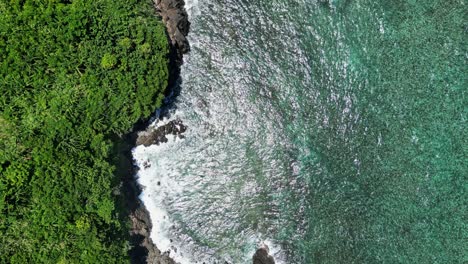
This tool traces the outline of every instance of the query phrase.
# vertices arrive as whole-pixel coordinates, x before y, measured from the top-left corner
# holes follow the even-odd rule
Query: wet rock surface
[[[253,260],[253,264],[275,264],[274,258],[273,257],[269,255],[269,250],[267,246],[263,246],[257,250],[252,259]]]
[[[187,128],[180,119],[176,119],[171,121],[164,125],[160,126],[156,128],[150,127],[145,131],[138,133],[138,137],[136,141],[137,146],[141,145],[148,146],[156,144],[157,145],[168,142],[168,137],[175,137],[184,138],[183,132],[186,132]]]

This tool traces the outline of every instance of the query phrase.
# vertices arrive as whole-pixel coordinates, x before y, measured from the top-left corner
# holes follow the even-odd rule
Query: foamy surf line
[[[138,182],[142,187],[142,192],[139,197],[142,201],[149,213],[152,224],[152,228],[150,237],[157,248],[162,252],[167,252],[172,259],[178,263],[182,264],[203,263],[216,263],[220,260],[211,256],[202,257],[190,254],[190,247],[172,236],[171,231],[176,224],[171,218],[166,208],[165,201],[186,191],[187,185],[184,188],[183,182],[178,182],[168,169],[171,168],[170,160],[166,158],[167,154],[179,148],[185,143],[186,139],[175,137],[169,137],[169,142],[158,145],[152,145],[148,147],[141,145],[132,150],[135,165],[140,168],[136,176]],[[276,263],[283,264],[281,247],[268,240],[262,241],[259,239],[262,235],[258,235],[247,242],[251,247],[244,259],[247,260],[251,259],[259,245],[263,243],[269,247],[271,255],[275,257]],[[172,115],[172,117],[154,121],[150,126],[156,128],[163,126],[173,120],[177,119],[181,113],[177,112]],[[231,262],[232,264],[245,263],[245,261],[239,262]],[[190,137],[190,128],[185,136]]]
[[[140,145],[132,150],[135,165],[140,168],[136,176],[138,182],[142,187],[142,192],[139,197],[142,201],[149,213],[152,224],[151,237],[152,241],[161,252],[168,252],[171,258],[177,262],[182,264],[189,263],[194,263],[190,259],[185,257],[177,247],[177,243],[170,238],[169,231],[173,225],[167,212],[164,205],[164,201],[168,196],[169,193],[176,193],[182,191],[181,187],[174,181],[170,180],[167,173],[164,169],[168,167],[163,164],[165,159],[155,159],[150,157],[157,156],[170,150],[173,144],[179,144],[184,140],[177,137],[169,139],[166,144],[154,145],[147,147]],[[175,119],[171,119],[157,120],[152,123],[150,127],[158,128]]]
[[[173,137],[168,137],[169,141],[158,145],[152,145],[148,147],[141,145],[132,150],[135,165],[140,168],[136,176],[138,182],[142,187],[142,192],[139,197],[142,201],[149,213],[152,224],[152,228],[150,236],[156,247],[162,252],[167,252],[172,259],[178,264],[207,263],[212,263],[211,259],[207,258],[194,257],[187,252],[185,245],[171,236],[171,231],[175,224],[172,220],[166,209],[164,202],[169,198],[174,196],[184,191],[183,186],[176,181],[170,175],[166,168],[171,168],[171,164],[168,164],[169,160],[162,157],[180,146],[186,140],[175,136]],[[149,127],[157,128],[165,125],[174,120],[178,119],[181,113],[177,112],[172,115],[173,117],[161,120],[157,119]],[[186,135],[190,135],[190,131],[186,131]]]
[[[188,14],[190,19],[191,19],[195,16],[200,14],[200,11],[198,7],[199,5],[199,0],[186,0],[185,3],[185,9]]]

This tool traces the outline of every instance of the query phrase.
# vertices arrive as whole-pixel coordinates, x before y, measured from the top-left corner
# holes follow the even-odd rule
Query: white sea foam
[[[267,240],[263,242],[268,246],[269,250],[269,254],[274,257],[275,261],[276,264],[285,264],[285,257],[284,251],[281,247],[270,240]]]
[[[167,192],[171,189],[177,192],[178,188],[172,184],[164,180],[165,176],[164,166],[162,166],[149,159],[150,157],[158,152],[164,151],[165,145],[158,146],[154,145],[147,147],[141,145],[133,150],[133,154],[136,164],[140,169],[137,175],[138,182],[143,186],[143,191],[141,194],[140,198],[144,203],[150,214],[153,225],[152,233],[151,237],[160,250],[165,251],[170,249],[170,240],[166,233],[170,223],[168,219],[168,215],[162,204]]]
[[[152,145],[148,147],[141,145],[133,149],[133,156],[135,165],[141,168],[137,174],[137,180],[143,189],[140,197],[149,213],[152,224],[151,238],[156,247],[163,252],[168,252],[170,257],[179,264],[208,263],[212,262],[209,257],[196,256],[192,255],[190,250],[185,243],[190,240],[189,236],[184,242],[176,238],[172,232],[176,224],[167,210],[166,202],[171,199],[178,196],[185,191],[189,191],[184,181],[176,181],[177,177],[173,177],[178,173],[172,170],[174,165],[173,160],[179,157],[177,150],[181,148],[181,144],[185,144],[185,139],[168,136],[169,142],[158,145]],[[157,119],[149,127],[157,128],[165,125],[171,121],[180,117],[183,113],[179,111],[171,114],[171,118]],[[183,134],[189,137],[192,136],[190,129]]]
[[[180,156],[177,150],[181,149],[183,144],[187,144],[186,139],[181,139],[177,137],[171,137],[167,143],[146,147],[142,145],[137,147],[133,151],[133,156],[136,164],[140,169],[137,175],[138,182],[143,188],[140,198],[145,205],[150,215],[152,226],[151,238],[153,242],[162,252],[169,252],[170,257],[180,264],[200,263],[204,262],[208,263],[212,263],[218,259],[218,257],[212,258],[211,253],[204,257],[203,254],[193,254],[193,242],[190,237],[186,235],[182,235],[183,239],[174,236],[173,231],[176,225],[167,209],[166,201],[178,196],[183,196],[183,193],[192,191],[190,186],[182,179],[177,180],[177,171],[174,171],[174,165],[173,158],[178,159]],[[260,239],[265,236],[261,234],[250,234],[249,242],[244,245],[250,245],[243,260],[251,259],[256,249],[260,243],[264,243],[269,247],[271,256],[274,256],[277,263],[283,263],[284,255],[280,246],[276,245],[271,241]],[[182,115],[182,112],[176,112],[169,118],[162,120],[157,120],[150,125],[155,128],[162,126]],[[197,137],[189,128],[185,134],[190,140]],[[236,201],[231,201],[231,197],[226,196],[227,200],[225,200],[227,204],[236,203]],[[197,169],[194,163],[189,165],[193,169]],[[246,191],[250,191],[256,186],[250,186]],[[215,164],[207,165],[208,167],[217,165]],[[208,175],[210,171],[205,171]],[[233,261],[232,263],[242,263]],[[215,221],[211,224],[215,225]]]
[[[278,148],[286,148],[289,142],[280,135],[282,113],[273,109],[271,99],[282,94],[275,91],[280,87],[287,92],[286,75],[277,64],[273,55],[264,54],[265,63],[254,76],[251,71],[257,61],[255,51],[270,48],[257,46],[262,43],[255,43],[251,38],[244,40],[245,48],[253,50],[248,57],[240,53],[226,53],[234,44],[223,41],[235,41],[243,32],[237,24],[240,20],[232,19],[232,28],[219,25],[219,35],[204,35],[196,29],[214,10],[203,0],[186,0],[186,8],[193,26],[188,37],[193,51],[184,57],[184,64],[181,69],[182,91],[176,102],[178,110],[167,119],[153,123],[152,127],[159,127],[179,117],[188,128],[183,139],[171,136],[168,143],[146,147],[140,146],[133,150],[135,164],[141,168],[137,176],[139,183],[145,187],[140,197],[148,210],[153,224],[151,239],[162,252],[169,252],[170,256],[179,263],[221,263],[225,260],[233,264],[250,263],[259,243],[267,244],[277,263],[285,263],[284,251],[273,240],[277,201],[262,196],[274,197],[291,173],[291,167],[283,165],[282,158],[277,155]],[[257,101],[251,101],[257,93],[261,95]],[[232,10],[226,14],[237,14]],[[286,93],[285,100],[290,100]],[[204,15],[199,17],[202,9]],[[258,91],[251,88],[258,87]]]
[[[133,151],[133,156],[136,164],[140,169],[137,175],[138,183],[144,187],[140,197],[149,213],[152,223],[151,239],[158,249],[164,252],[169,252],[170,256],[176,261],[181,264],[186,264],[193,263],[192,259],[183,255],[183,252],[178,249],[177,242],[172,240],[170,233],[173,223],[164,205],[165,201],[170,195],[174,195],[183,191],[183,187],[169,177],[169,173],[167,169],[172,165],[164,164],[167,160],[160,157],[183,142],[184,140],[177,137],[169,139],[168,143],[157,145],[153,145],[146,147],[142,145],[137,147]],[[175,118],[158,120],[149,125],[156,128],[164,125]]]
[[[199,4],[199,0],[186,0],[185,3],[185,8],[188,14],[190,19],[192,19],[196,16],[200,14]]]

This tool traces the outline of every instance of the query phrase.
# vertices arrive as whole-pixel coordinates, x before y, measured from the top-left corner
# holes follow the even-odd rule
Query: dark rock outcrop
[[[252,261],[253,259],[253,264],[275,264],[274,258],[273,257],[269,255],[269,250],[268,246],[264,245],[258,249],[254,255]]]
[[[132,253],[131,251],[132,263],[166,264],[175,264],[175,262],[169,257],[168,253],[163,253],[158,249],[154,245],[150,238],[151,227],[152,227],[150,218],[149,214],[144,206],[140,206],[131,216],[132,226],[131,234],[134,239],[138,240],[139,244],[136,248],[135,246]]]
[[[189,33],[190,23],[188,19],[188,15],[185,9],[185,2],[182,0],[153,0],[156,6],[156,9],[161,17],[166,26],[169,37],[171,41],[172,46],[177,50],[179,58],[181,59],[183,54],[188,52],[190,49],[189,43],[186,37]]]
[[[140,145],[149,146],[154,144],[159,145],[160,143],[164,143],[168,142],[167,136],[170,136],[182,138],[184,137],[183,133],[187,130],[187,126],[184,125],[180,119],[176,119],[169,122],[168,123],[157,128],[150,127],[145,131],[140,132],[136,141],[136,145],[138,146]]]
[[[116,172],[116,176],[122,180],[122,184],[119,189],[114,190],[114,194],[119,196],[119,203],[124,209],[125,214],[128,216],[131,222],[131,227],[129,231],[129,236],[131,248],[129,252],[131,263],[136,264],[142,264],[146,263],[157,264],[176,264],[169,257],[167,253],[160,252],[151,241],[150,234],[152,226],[148,212],[139,198],[142,188],[136,181],[135,176],[138,168],[133,165],[133,159],[131,150],[135,145],[136,136],[134,132],[123,136],[120,140],[116,140]]]

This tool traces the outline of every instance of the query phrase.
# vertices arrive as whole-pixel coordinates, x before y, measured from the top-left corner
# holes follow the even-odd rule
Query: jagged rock
[[[142,205],[132,213],[130,217],[132,222],[132,227],[131,234],[134,238],[140,240],[138,244],[139,248],[134,252],[131,259],[131,263],[136,264],[142,264],[146,263],[151,264],[175,264],[175,262],[169,257],[168,253],[163,253],[158,249],[155,246],[151,240],[150,235],[151,230],[152,226],[148,212]]]
[[[188,19],[188,15],[184,7],[186,3],[182,0],[154,0],[155,5],[158,12],[166,26],[168,34],[171,40],[171,44],[176,48],[179,53],[180,58],[184,53],[187,53],[190,49],[189,43],[186,37],[189,33],[190,23]]]
[[[179,138],[183,138],[182,134],[187,130],[187,126],[184,125],[180,119],[176,119],[169,122],[168,123],[157,128],[149,128],[145,131],[139,133],[136,142],[136,146],[140,145],[149,146],[155,144],[159,145],[161,143],[167,143],[169,138],[165,137],[169,135],[179,136]]]
[[[147,169],[151,167],[151,163],[149,161],[145,161],[143,164],[144,169]]]

